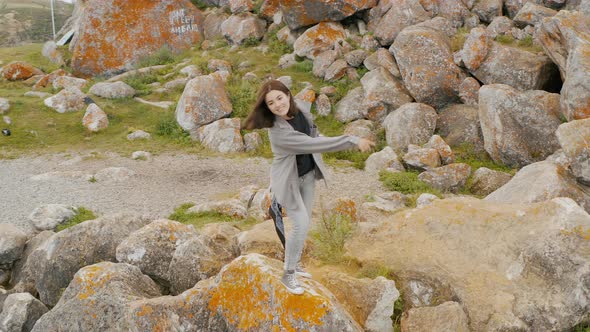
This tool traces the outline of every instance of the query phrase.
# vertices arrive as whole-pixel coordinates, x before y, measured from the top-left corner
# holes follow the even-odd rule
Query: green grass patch
[[[535,53],[543,51],[542,47],[534,43],[533,37],[530,35],[521,40],[516,40],[513,36],[509,35],[498,35],[494,40],[504,45],[512,47],[516,47],[527,51]]]
[[[351,217],[341,214],[331,213],[327,215],[323,215],[321,220],[316,227],[311,233],[314,245],[312,254],[324,263],[331,264],[336,264],[344,262],[344,258],[343,256],[345,252],[344,247],[345,242],[350,238],[356,225],[350,218]]]
[[[43,44],[39,43],[32,43],[34,44],[29,44],[13,47],[0,48],[0,58],[4,63],[0,66],[15,61],[23,61],[32,64],[46,73],[59,69],[59,66],[53,63],[41,54]]]
[[[590,322],[585,322],[587,323],[582,323],[575,326],[572,330],[572,332],[590,332]]]
[[[470,143],[464,143],[459,146],[452,149],[452,150],[455,155],[455,162],[468,164],[472,168],[472,172],[475,172],[478,168],[483,167],[512,174],[516,174],[516,169],[513,169],[505,165],[494,162],[485,151],[476,151]]]
[[[243,80],[239,77],[233,76],[226,86],[232,104],[233,110],[232,117],[237,117],[245,119],[251,111],[255,102],[260,84],[257,80],[255,81]]]
[[[269,48],[269,51],[279,56],[292,53],[294,51],[292,46],[291,46],[285,42],[279,40],[277,36],[277,32],[280,30],[278,29],[275,30],[268,35],[268,39],[267,44]]]
[[[458,29],[456,34],[451,38],[451,48],[452,52],[456,52],[462,49],[465,42],[469,34],[469,30],[466,27],[462,27]]]
[[[379,174],[379,179],[388,190],[393,191],[397,191],[404,194],[414,194],[429,193],[441,197],[442,195],[439,190],[432,187],[418,178],[419,172],[417,171],[409,171],[393,173],[385,171],[381,171]]]
[[[90,210],[87,209],[83,207],[78,207],[77,209],[77,213],[70,219],[65,223],[61,224],[57,226],[56,231],[58,232],[76,225],[81,223],[87,220],[91,220],[96,219],[96,215]]]
[[[242,229],[251,227],[259,221],[251,217],[244,219],[239,219],[216,212],[206,211],[208,212],[188,212],[189,209],[195,205],[192,203],[184,203],[175,209],[173,213],[168,218],[168,219],[177,221],[181,223],[194,226],[198,229],[207,224],[212,223],[219,223],[230,222]]]
[[[153,66],[173,63],[177,61],[178,55],[173,52],[169,47],[165,46],[147,56],[140,58],[135,65],[135,68],[141,68]]]

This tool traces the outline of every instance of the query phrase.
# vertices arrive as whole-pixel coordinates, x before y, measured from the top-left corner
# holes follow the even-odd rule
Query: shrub
[[[159,136],[166,137],[178,143],[191,144],[190,134],[183,129],[177,122],[174,118],[167,117],[160,120],[156,127],[155,133]]]
[[[441,193],[426,183],[418,179],[418,171],[409,171],[393,173],[385,171],[381,171],[379,174],[379,179],[388,190],[395,191],[405,194],[409,194],[430,193],[441,197]]]
[[[351,236],[356,224],[351,221],[350,217],[341,214],[332,213],[328,215],[322,215],[322,219],[311,233],[314,245],[314,250],[313,255],[324,262],[329,263],[336,264],[344,261],[344,244]]]
[[[176,58],[172,51],[168,46],[162,47],[154,53],[143,57],[138,60],[135,66],[136,68],[140,68],[171,63],[175,62]]]
[[[195,205],[192,203],[184,203],[175,209],[173,213],[168,218],[168,219],[177,221],[184,224],[194,225],[195,227],[200,228],[206,224],[213,223],[229,222],[240,223],[244,225],[250,225],[258,221],[253,218],[248,218],[243,220],[234,218],[217,212],[208,211],[195,213],[186,211]]]
[[[58,225],[56,229],[57,231],[58,232],[76,225],[81,223],[87,220],[91,220],[96,219],[95,215],[92,211],[87,209],[83,207],[78,207],[77,212],[72,218],[65,223]]]
[[[280,41],[277,36],[277,34],[278,30],[271,32],[268,36],[268,42],[269,51],[275,54],[281,55],[288,54],[292,53],[294,51],[292,46],[289,45],[285,42]]]
[[[245,118],[250,112],[256,100],[258,85],[258,81],[253,81],[243,80],[238,77],[233,77],[227,86],[228,93],[232,104],[233,110],[232,116],[235,117]]]

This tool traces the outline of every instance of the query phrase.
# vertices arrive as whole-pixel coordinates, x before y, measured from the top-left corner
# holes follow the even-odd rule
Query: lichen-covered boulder
[[[44,100],[44,104],[49,107],[52,108],[59,113],[73,112],[81,110],[86,107],[86,103],[84,101],[87,96],[78,89],[79,88],[73,87],[72,87],[61,90],[59,93]]]
[[[469,189],[472,192],[477,195],[485,196],[493,192],[504,185],[513,177],[509,174],[504,172],[492,170],[485,167],[480,167],[474,172]]]
[[[400,294],[395,285],[394,280],[389,280],[383,277],[378,277],[374,279],[364,278],[360,279],[354,278],[342,273],[330,272],[322,279],[322,283],[332,292],[354,318],[358,322],[364,327],[365,331],[372,332],[393,332],[393,323],[391,319],[391,314],[393,310],[393,306]]]
[[[430,28],[414,26],[403,30],[395,40],[390,49],[395,57],[403,79],[404,85],[417,102],[427,104],[436,108],[440,108],[459,99],[458,94],[459,87],[466,76],[462,70],[454,63],[448,37],[441,32]]]
[[[434,305],[452,300],[461,303],[469,319],[469,331],[529,330],[533,331],[568,330],[586,318],[589,296],[586,291],[590,273],[590,243],[587,239],[590,226],[590,216],[571,199],[559,198],[535,204],[499,203],[471,198],[447,198],[416,209],[404,211],[373,222],[372,227],[361,229],[345,244],[346,256],[360,263],[387,267],[397,274],[396,285],[404,290],[405,296],[412,291],[412,285],[432,290],[432,295],[439,294]]]
[[[340,41],[345,39],[346,35],[344,29],[340,23],[334,22],[322,22],[308,29],[300,36],[296,40],[293,46],[295,54],[301,57],[306,57],[313,60],[317,56],[323,52],[329,50],[334,49],[335,44]]]
[[[128,316],[131,331],[151,331],[160,328],[169,331],[183,329],[187,331],[271,331],[275,330],[296,331],[362,331],[361,327],[348,314],[328,290],[313,280],[302,280],[302,285],[306,291],[303,295],[296,296],[288,293],[280,281],[283,271],[282,262],[256,254],[250,254],[239,257],[222,269],[216,278],[200,282],[193,288],[177,296],[136,301],[130,305]]]
[[[336,120],[344,123],[356,120],[365,118],[368,113],[367,109],[363,102],[364,98],[364,92],[361,85],[361,87],[357,87],[348,91],[346,95],[335,105],[335,116]]]
[[[450,164],[454,162],[455,158],[454,154],[449,145],[438,135],[433,135],[429,140],[424,146],[426,148],[431,148],[436,149],[438,153],[443,164]]]
[[[393,148],[397,152],[406,151],[409,144],[424,145],[434,133],[436,127],[437,117],[436,111],[431,107],[427,105],[418,103],[407,103],[388,115],[383,122],[383,127],[385,128],[387,144]]]
[[[177,247],[185,241],[197,236],[198,234],[192,225],[188,226],[175,221],[164,219],[159,219],[133,232],[120,242],[116,249],[116,257],[118,262],[131,264],[139,267],[143,273],[148,275],[165,286],[169,286],[169,267],[175,251]]]
[[[136,92],[133,88],[124,82],[120,81],[115,82],[101,82],[97,83],[90,88],[89,93],[105,98],[111,99],[122,98],[129,98],[134,96]]]
[[[313,0],[305,1],[279,0],[280,8],[283,14],[283,18],[287,25],[291,30],[295,30],[299,28],[312,25],[321,22],[336,21],[340,21],[360,11],[374,7],[378,2],[375,0]]]
[[[64,88],[75,87],[81,90],[85,87],[88,81],[84,79],[80,78],[73,77],[65,75],[61,75],[54,78],[52,84],[53,88],[56,89]]]
[[[380,66],[386,69],[396,78],[401,79],[401,75],[395,59],[391,53],[385,48],[379,48],[372,54],[367,56],[363,62],[364,65],[370,72]]]
[[[478,111],[477,107],[459,104],[453,104],[439,111],[439,115],[437,121],[436,130],[445,140],[451,147],[456,147],[462,144],[467,144],[476,151],[484,151],[483,137],[481,130]]]
[[[221,9],[217,10],[214,10],[208,13],[205,18],[203,24],[204,39],[209,40],[214,40],[223,38],[223,34],[221,30],[221,25],[225,20],[229,18],[229,15],[222,10]]]
[[[434,188],[443,191],[456,192],[465,186],[467,180],[471,174],[471,168],[469,165],[462,163],[455,163],[430,169],[422,173],[417,177],[422,181],[430,185]]]
[[[365,171],[376,174],[383,170],[391,168],[401,171],[405,170],[404,166],[401,163],[398,156],[392,148],[387,145],[383,150],[374,153],[369,156],[365,162]]]
[[[590,212],[590,196],[588,189],[577,183],[573,177],[561,166],[548,161],[541,161],[524,167],[517,172],[507,183],[484,198],[494,202],[510,202],[521,203],[542,202],[557,197],[567,197],[572,199],[583,208]]]
[[[577,179],[580,182],[590,187],[590,143],[590,119],[584,119],[582,120],[577,120],[562,124],[557,128],[556,135],[559,143],[570,162],[569,166],[573,174]]]
[[[178,102],[176,110],[176,120],[182,128],[188,131],[192,131],[204,125],[225,117],[232,113],[232,105],[223,82],[218,78],[212,75],[199,76],[190,80],[186,85],[183,93]]]
[[[212,150],[223,153],[240,152],[244,150],[244,143],[240,132],[241,124],[239,118],[232,118],[228,119],[221,119],[207,125],[205,125],[197,129],[197,136],[199,141],[206,147]]]
[[[29,293],[15,293],[7,296],[4,302],[3,309],[0,313],[0,330],[6,332],[30,332],[38,319],[48,311],[47,307]]]
[[[472,70],[476,70],[482,64],[488,53],[491,45],[491,39],[484,28],[478,27],[472,29],[469,34],[461,51],[461,57],[464,64],[467,69]]]
[[[560,116],[559,95],[537,90],[521,92],[507,85],[499,84],[481,86],[479,97],[479,116],[486,152],[497,162],[512,166],[523,166],[533,162],[543,160],[557,150],[559,146],[555,132],[561,123]]]
[[[437,150],[432,148],[418,148],[414,149],[410,149],[407,153],[403,155],[403,160],[409,167],[424,170],[434,169],[435,168],[441,166],[441,159],[439,154]]]
[[[104,261],[115,261],[115,254],[117,246],[133,231],[145,225],[151,221],[143,217],[119,214],[117,215],[104,216],[94,220],[89,220],[55,234],[45,241],[34,251],[28,259],[31,267],[32,276],[41,301],[48,306],[55,306],[62,294],[63,289],[67,287],[76,272],[82,267]]]
[[[243,232],[238,235],[237,238],[239,248],[242,255],[253,253],[264,255],[276,259],[283,260],[284,256],[282,245],[275,231],[273,220],[267,220],[256,225],[251,229]],[[285,226],[289,228],[289,223],[284,218]]]
[[[188,0],[165,0],[161,1],[141,0],[134,1],[120,0],[87,0],[79,20],[79,26],[72,46],[72,66],[74,75],[80,77],[100,75],[112,75],[122,71],[133,69],[134,64],[139,60],[164,47],[168,47],[173,51],[179,51],[187,49],[203,39],[202,34],[202,13]]]
[[[548,57],[544,55],[539,55],[519,48],[507,46],[492,41],[490,48],[484,61],[478,66],[476,70],[471,70],[472,75],[484,84],[506,84],[520,90],[540,90],[546,88],[557,79],[558,72],[556,67]]]
[[[82,120],[82,124],[89,130],[93,132],[96,132],[107,128],[109,124],[108,118],[106,113],[96,104],[92,103],[87,107],[86,111]]]
[[[169,273],[170,288],[172,294],[179,294],[195,286],[197,282],[215,276],[221,269],[225,265],[229,263],[237,256],[232,247],[218,243],[209,236],[199,235],[181,243],[176,249],[170,262]]]
[[[413,101],[413,98],[399,80],[394,77],[386,68],[380,66],[366,73],[361,79],[361,83],[365,96],[364,103],[368,110],[367,117],[372,121],[380,122],[390,113],[405,104]]]
[[[126,319],[127,309],[132,302],[161,295],[155,282],[141,272],[139,268],[133,265],[108,262],[101,262],[80,269],[74,276],[72,281],[65,290],[59,302],[46,314],[39,319],[33,328],[32,332],[59,331],[129,331],[128,319]]]
[[[265,32],[266,22],[255,15],[251,13],[241,13],[243,14],[232,15],[221,24],[220,27],[222,35],[233,45],[239,45],[248,40],[261,40]]]
[[[25,62],[19,61],[15,61],[1,67],[1,75],[4,79],[12,81],[21,80],[25,80],[30,78],[36,75],[43,75],[44,73],[39,69]]]
[[[408,27],[427,20],[431,18],[431,14],[426,11],[420,2],[408,0],[393,0],[391,1],[383,2],[384,13],[376,17],[369,22],[369,30],[373,32],[376,40],[383,46],[388,46],[392,44],[401,31]]]
[[[377,136],[375,132],[376,131],[376,127],[374,122],[369,120],[357,120],[348,124],[345,128],[343,134],[348,135],[355,136],[367,139],[373,141],[377,141]]]
[[[535,26],[540,23],[546,17],[550,17],[555,15],[559,12],[541,5],[536,4],[532,2],[527,2],[519,11],[513,20],[518,26],[523,27],[527,25]]]
[[[30,259],[31,255],[43,242],[51,237],[55,233],[51,231],[43,231],[35,236],[26,243],[25,249],[19,260],[15,262],[12,271],[9,286],[10,290],[16,292],[25,292],[36,295],[37,293],[35,286],[35,282],[34,278],[35,272],[33,269]]]

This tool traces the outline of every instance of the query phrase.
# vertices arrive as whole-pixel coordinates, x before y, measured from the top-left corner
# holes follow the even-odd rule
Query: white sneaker
[[[290,293],[297,295],[300,295],[304,293],[304,289],[302,288],[297,280],[296,275],[295,273],[287,273],[286,270],[281,279],[281,281]]]
[[[298,263],[295,269],[295,273],[299,276],[306,278],[312,278],[312,276],[309,272],[305,271],[301,263]]]

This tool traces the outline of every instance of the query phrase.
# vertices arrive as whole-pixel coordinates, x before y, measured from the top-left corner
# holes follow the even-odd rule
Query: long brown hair
[[[266,128],[271,128],[274,124],[275,116],[267,106],[265,98],[268,92],[275,90],[285,93],[290,99],[290,107],[287,116],[292,117],[297,114],[299,110],[296,105],[293,97],[289,89],[281,82],[277,80],[269,80],[262,85],[258,93],[257,99],[252,111],[243,123],[242,128],[248,130]]]

